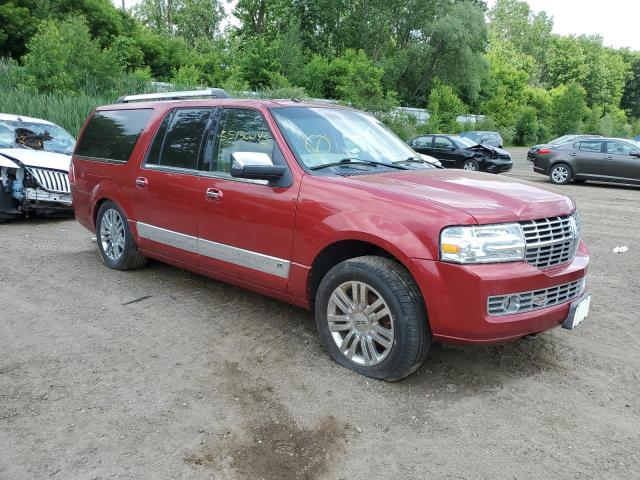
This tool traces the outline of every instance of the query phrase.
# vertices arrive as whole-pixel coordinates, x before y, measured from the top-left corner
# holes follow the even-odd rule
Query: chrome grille
[[[540,290],[489,297],[487,305],[489,315],[494,316],[498,316],[528,312],[539,309],[546,308],[561,304],[577,298],[584,290],[585,284],[585,278],[579,280],[558,286]]]
[[[577,245],[577,230],[575,216],[571,216],[553,217],[544,219],[521,222],[526,244],[525,258],[527,262],[539,268],[545,268],[571,261],[575,254]]]
[[[62,171],[34,168],[28,168],[29,171],[38,183],[40,187],[48,191],[59,193],[70,193],[70,187],[67,173]]]

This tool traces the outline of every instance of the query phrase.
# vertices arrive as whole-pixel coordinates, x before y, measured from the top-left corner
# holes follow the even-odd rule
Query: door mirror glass
[[[636,158],[640,158],[640,151],[631,151],[630,154],[631,156]]]
[[[231,155],[232,164],[230,173],[232,177],[248,179],[275,180],[283,176],[286,171],[286,167],[282,165],[274,165],[269,155],[261,152],[233,152]]]

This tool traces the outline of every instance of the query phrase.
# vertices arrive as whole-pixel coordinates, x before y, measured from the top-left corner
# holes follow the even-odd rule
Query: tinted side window
[[[453,143],[448,139],[443,137],[436,137],[435,141],[434,148],[438,148],[445,149],[453,147]]]
[[[156,146],[155,141],[149,156],[149,163],[153,163],[152,154],[157,153],[158,164],[162,166],[176,167],[187,169],[196,169],[200,150],[204,133],[212,113],[212,109],[178,109],[173,113],[168,126],[160,152],[153,151]],[[156,139],[161,135],[159,130]]]
[[[217,137],[205,154],[203,169],[210,171],[228,173],[231,165],[231,154],[235,152],[260,152],[265,153],[272,157],[275,143],[264,117],[257,111],[245,109],[224,109],[221,116]]]
[[[622,142],[607,142],[607,152],[609,153],[623,155],[627,155],[631,152],[636,150],[632,145]]]
[[[423,147],[431,147],[433,137],[431,136],[425,136],[423,137],[419,137],[414,140],[413,143],[414,146]]]
[[[160,160],[160,156],[162,151],[162,148],[168,127],[175,112],[171,111],[166,115],[155,136],[147,157],[146,164],[158,164]]]
[[[141,132],[145,128],[152,113],[153,109],[137,109],[135,110],[117,110],[97,111],[89,121],[76,147],[75,154],[81,156],[123,162],[127,162]]]
[[[587,152],[596,153],[600,153],[601,151],[602,146],[602,142],[598,141],[584,141],[579,143],[579,150]]]

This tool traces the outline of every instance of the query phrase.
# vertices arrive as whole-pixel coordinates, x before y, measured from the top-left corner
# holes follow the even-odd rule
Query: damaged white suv
[[[72,212],[68,172],[75,143],[74,138],[59,126],[45,120],[14,115],[0,114],[0,221],[35,212],[43,214],[54,214],[64,212]]]

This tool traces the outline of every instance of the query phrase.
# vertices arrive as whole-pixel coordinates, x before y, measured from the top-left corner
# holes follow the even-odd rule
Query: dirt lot
[[[0,479],[308,479],[385,478],[414,479],[640,478],[640,279],[639,188],[591,185],[573,185],[555,189],[573,195],[582,210],[586,239],[593,253],[589,280],[593,298],[591,316],[573,333],[558,329],[533,340],[495,347],[435,347],[427,363],[408,379],[394,385],[370,380],[337,366],[320,350],[311,313],[156,262],[143,270],[121,273],[103,267],[89,233],[72,220],[29,220],[0,225]],[[551,189],[544,177],[533,174],[522,149],[514,149],[518,164],[512,175]],[[611,253],[619,244],[630,247],[626,254]]]

